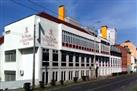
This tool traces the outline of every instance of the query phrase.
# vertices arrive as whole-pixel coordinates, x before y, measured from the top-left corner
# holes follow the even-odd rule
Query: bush
[[[78,77],[74,77],[73,80],[76,84],[76,81],[77,83]]]
[[[64,85],[64,81],[62,80],[60,80],[60,84],[63,85]]]
[[[51,83],[49,83],[53,86],[57,85],[56,84],[56,81],[55,80],[51,80]]]
[[[85,81],[86,81],[86,76],[82,76],[82,80]]]
[[[40,87],[43,88],[44,88],[44,82],[43,81],[39,81]]]

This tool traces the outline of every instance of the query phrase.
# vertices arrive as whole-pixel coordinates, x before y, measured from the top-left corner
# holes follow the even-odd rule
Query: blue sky
[[[57,16],[57,10],[58,6],[64,4],[67,12],[67,14],[65,15],[72,17],[78,21],[83,25],[88,26],[94,26],[97,28],[98,28],[103,25],[108,25],[108,27],[113,28],[113,27],[117,29],[117,43],[120,43],[126,40],[131,40],[137,47],[137,0],[28,0],[0,0],[0,33],[1,35],[4,29],[4,26],[18,20],[30,15],[35,14],[39,12],[43,11],[47,12],[52,15]],[[21,5],[15,4],[15,2],[20,3]],[[21,6],[23,4],[26,7]],[[97,23],[97,21],[100,21],[100,23]],[[41,7],[37,6],[40,5],[41,5]],[[28,7],[30,8],[25,8]],[[28,9],[31,8],[33,9]]]

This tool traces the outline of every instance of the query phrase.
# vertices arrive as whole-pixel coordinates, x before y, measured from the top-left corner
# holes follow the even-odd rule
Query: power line
[[[37,3],[32,1],[33,0],[28,0],[28,2],[33,3],[31,4],[36,5],[43,9],[45,9],[56,15],[63,17],[64,16],[60,15],[54,11],[41,5]]]
[[[25,5],[21,3],[14,1],[16,0],[11,0],[11,2],[12,2],[23,7],[30,9],[37,12],[39,11],[35,9]]]
[[[31,4],[36,5],[43,9],[45,9],[58,16],[64,17],[61,15],[60,15],[54,11],[43,6],[39,4],[32,1],[33,0],[28,0],[28,2],[33,3]],[[39,12],[39,10],[33,8],[18,2],[14,0],[11,0],[12,2],[16,4],[24,7],[30,9],[34,11]],[[74,23],[76,23],[70,19],[65,18],[65,19]],[[81,24],[80,23],[80,25],[81,25]]]
[[[63,17],[64,16],[60,15],[54,11],[43,6],[39,4],[32,1],[33,0],[28,0],[28,2],[33,3],[31,4],[36,5],[43,9],[45,9],[51,12],[56,15]],[[11,0],[12,2],[16,4],[24,7],[30,9],[34,11],[39,12],[39,10],[33,8],[23,4],[15,1],[16,0]],[[66,18],[65,19],[74,23],[76,22],[70,19]],[[79,25],[83,26],[83,25],[79,23]]]
[[[57,15],[59,14],[54,11],[43,6],[41,6],[41,5],[34,2],[30,0],[27,1],[31,3],[34,5],[36,5],[42,8],[47,10],[56,15],[63,17],[64,16],[59,15]],[[24,7],[32,10],[38,12],[40,10],[37,10],[28,6],[21,3],[14,1],[16,0],[12,0],[10,1],[16,4]]]
[[[58,16],[63,17],[63,16],[50,9],[47,8],[37,3],[32,1],[33,0],[28,0],[29,2],[42,8],[45,9]],[[70,19],[66,18],[65,19],[74,23],[76,23]],[[73,18],[72,17],[72,19],[73,19]],[[75,19],[74,18],[74,20],[75,20]]]
[[[39,7],[47,10],[56,15],[58,15],[56,12],[43,6],[30,0],[27,1],[31,3],[34,5],[40,6]]]

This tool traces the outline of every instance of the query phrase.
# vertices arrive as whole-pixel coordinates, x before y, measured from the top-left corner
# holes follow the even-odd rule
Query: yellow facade
[[[125,46],[127,46],[128,47],[131,53],[131,55],[137,59],[137,50],[135,45],[130,41],[126,41],[120,45],[124,47]]]
[[[58,19],[63,20],[64,22],[65,18],[65,9],[63,5],[61,5],[60,7],[59,5],[58,12]]]
[[[102,38],[106,39],[107,37],[107,26],[102,26],[100,30],[102,37]]]

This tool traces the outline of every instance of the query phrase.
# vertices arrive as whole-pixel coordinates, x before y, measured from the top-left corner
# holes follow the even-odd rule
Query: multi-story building
[[[25,82],[32,82],[33,64],[34,59],[33,58],[33,53],[35,48],[35,81],[36,85],[38,85],[40,81],[44,81],[45,84],[49,84],[52,80],[56,80],[58,83],[61,79],[62,80],[66,81],[73,80],[73,77],[78,77],[79,80],[83,76],[89,76],[89,78],[93,77],[95,69],[99,68],[98,69],[97,74],[98,72],[99,76],[104,76],[111,75],[112,72],[120,72],[121,62],[120,52],[115,48],[111,48],[110,41],[107,40],[99,37],[97,35],[94,31],[87,31],[86,29],[82,28],[79,26],[65,21],[65,19],[59,18],[59,19],[48,14],[43,12],[38,14],[37,14],[20,20],[14,23],[5,26],[5,31],[3,49],[2,64],[1,63],[2,68],[1,75],[2,76],[1,80],[1,84],[2,88],[13,88],[22,87]],[[116,52],[116,54],[113,53]]]
[[[130,63],[131,69],[130,67],[131,71],[135,72],[136,71],[137,73],[137,61],[136,63],[137,59],[137,50],[136,46],[130,41],[128,40],[124,42],[120,45],[127,48],[128,48],[131,54],[131,65]]]
[[[114,45],[118,48],[119,48],[122,54],[122,59],[121,57],[122,61],[122,71],[125,72],[129,71],[128,67],[129,69],[131,62],[131,57],[129,49],[126,47],[124,47],[120,45]]]
[[[2,60],[3,57],[3,47],[4,37],[2,36],[0,36],[0,83],[1,81],[2,76],[1,78],[2,64],[1,66],[2,63],[3,58]]]
[[[104,38],[109,41],[111,45],[115,45],[117,36],[117,33],[115,28],[110,28],[106,26],[102,26],[101,29],[98,29],[98,36],[102,37],[103,38]]]

